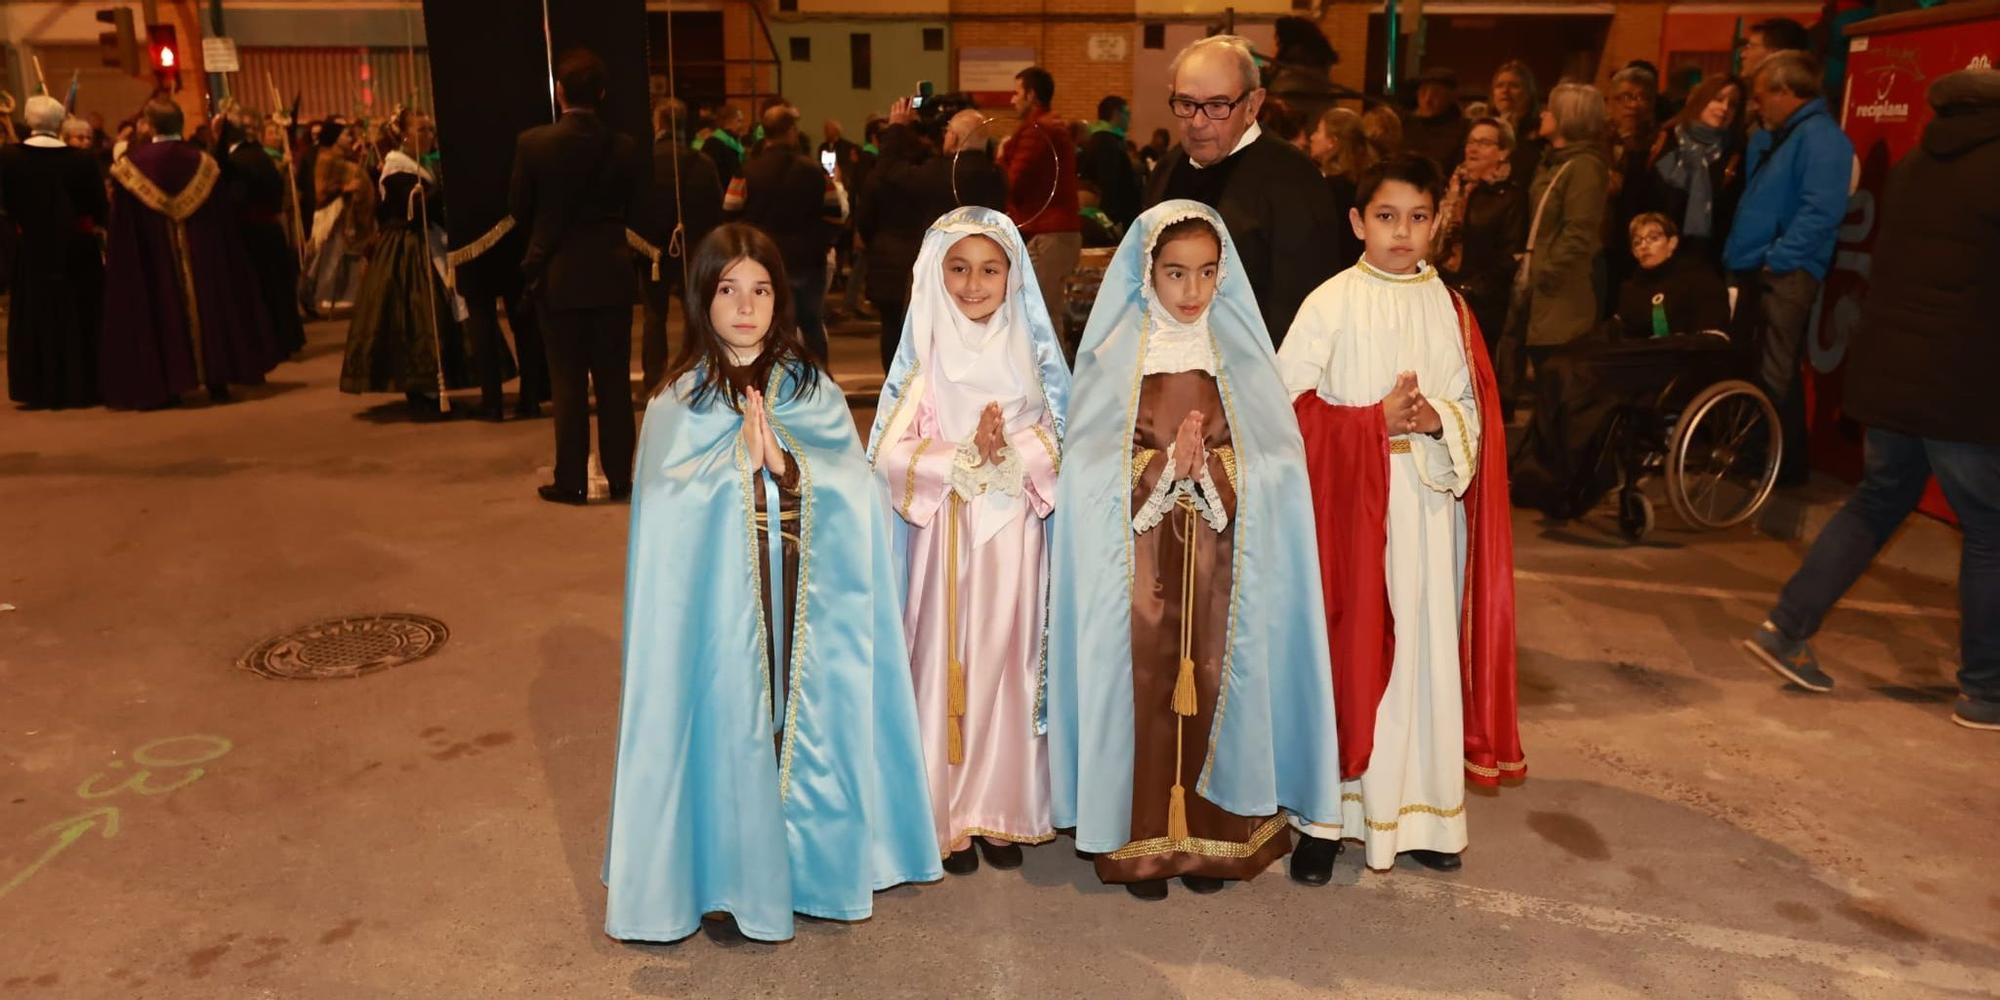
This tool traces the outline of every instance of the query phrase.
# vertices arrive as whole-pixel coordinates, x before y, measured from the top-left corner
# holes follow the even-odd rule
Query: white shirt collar
[[[1250,128],[1244,133],[1230,153],[1216,163],[1220,163],[1235,155],[1254,142],[1261,136],[1261,125],[1253,122]],[[1194,161],[1190,158],[1190,163],[1197,169],[1205,169],[1204,165]]]
[[[40,148],[60,148],[65,145],[60,138],[52,135],[37,133],[24,140],[23,145]]]

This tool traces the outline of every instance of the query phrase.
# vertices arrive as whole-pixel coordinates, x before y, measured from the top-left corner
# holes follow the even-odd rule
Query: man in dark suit
[[[586,49],[574,49],[557,62],[557,98],[563,112],[556,123],[527,130],[517,140],[510,197],[511,215],[529,230],[522,270],[540,318],[549,360],[557,451],[553,482],[538,489],[545,501],[578,505],[586,502],[589,447],[588,397],[594,384],[600,461],[614,501],[630,499],[635,431],[629,372],[633,288],[626,234],[628,223],[648,229],[639,219],[650,177],[637,144],[600,119],[596,110],[606,94],[606,70],[601,58]]]
[[[668,356],[667,328],[671,294],[685,295],[685,269],[697,245],[720,223],[723,193],[713,160],[687,145],[688,119],[686,106],[676,98],[662,102],[655,110],[655,143],[653,153],[654,195],[660,202],[657,218],[665,220],[661,228],[670,241],[663,251],[675,249],[671,235],[676,227],[681,230],[677,256],[663,255],[659,263],[659,281],[648,275],[643,281],[642,358],[646,391],[650,392],[663,376]]]
[[[898,346],[912,288],[912,272],[926,231],[940,216],[962,205],[980,205],[1004,212],[1007,189],[1006,176],[989,155],[981,139],[985,119],[978,111],[962,111],[944,125],[941,155],[919,131],[918,118],[906,97],[895,102],[882,135],[880,156],[858,205],[856,227],[867,249],[869,281],[867,294],[881,316],[880,348],[883,367],[886,372]]]
[[[763,114],[764,141],[744,164],[741,174],[728,185],[724,198],[724,214],[756,226],[771,236],[781,250],[792,292],[795,320],[808,349],[824,364],[828,358],[827,338],[822,318],[826,279],[826,256],[847,215],[833,178],[815,161],[805,157],[798,129],[798,111],[787,104],[776,104]]]

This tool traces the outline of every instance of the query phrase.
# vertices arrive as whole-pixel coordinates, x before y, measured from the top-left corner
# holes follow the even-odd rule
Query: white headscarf
[[[1160,238],[1169,226],[1188,219],[1208,220],[1208,216],[1192,211],[1167,214],[1148,236],[1144,254],[1141,290],[1152,329],[1147,341],[1147,350],[1142,369],[1144,374],[1169,373],[1198,370],[1216,374],[1213,344],[1209,328],[1209,320],[1214,308],[1213,298],[1197,318],[1183,322],[1160,301],[1152,282],[1153,269],[1160,246]],[[1218,253],[1216,284],[1218,291],[1223,285],[1225,264]],[[1215,238],[1220,248],[1222,235],[1217,233]]]

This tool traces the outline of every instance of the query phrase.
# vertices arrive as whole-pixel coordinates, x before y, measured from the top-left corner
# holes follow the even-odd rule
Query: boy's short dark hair
[[[562,88],[564,101],[571,106],[584,107],[595,107],[603,101],[607,87],[607,70],[601,58],[589,48],[577,47],[566,51],[557,62],[556,77]]]
[[[1762,35],[1765,48],[1774,51],[1792,50],[1807,51],[1811,48],[1808,30],[1799,22],[1789,18],[1775,17],[1752,24],[1748,30]]]
[[[1053,77],[1047,70],[1039,66],[1031,66],[1017,73],[1015,79],[1024,84],[1029,94],[1044,108],[1052,106],[1055,84]]]
[[[1102,98],[1097,107],[1097,118],[1102,121],[1110,122],[1124,109],[1128,106],[1127,100],[1120,96],[1113,95]]]
[[[1408,184],[1430,195],[1435,206],[1442,203],[1445,181],[1443,172],[1435,162],[1424,156],[1408,153],[1402,153],[1379,161],[1363,170],[1356,184],[1355,208],[1365,210],[1380,186],[1386,181],[1397,181]]]

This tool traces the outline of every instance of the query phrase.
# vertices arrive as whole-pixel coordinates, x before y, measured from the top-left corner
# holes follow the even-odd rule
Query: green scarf
[[[1102,120],[1096,120],[1089,125],[1089,133],[1093,135],[1102,132],[1110,132],[1123,139],[1126,135],[1126,128],[1116,126]]]

